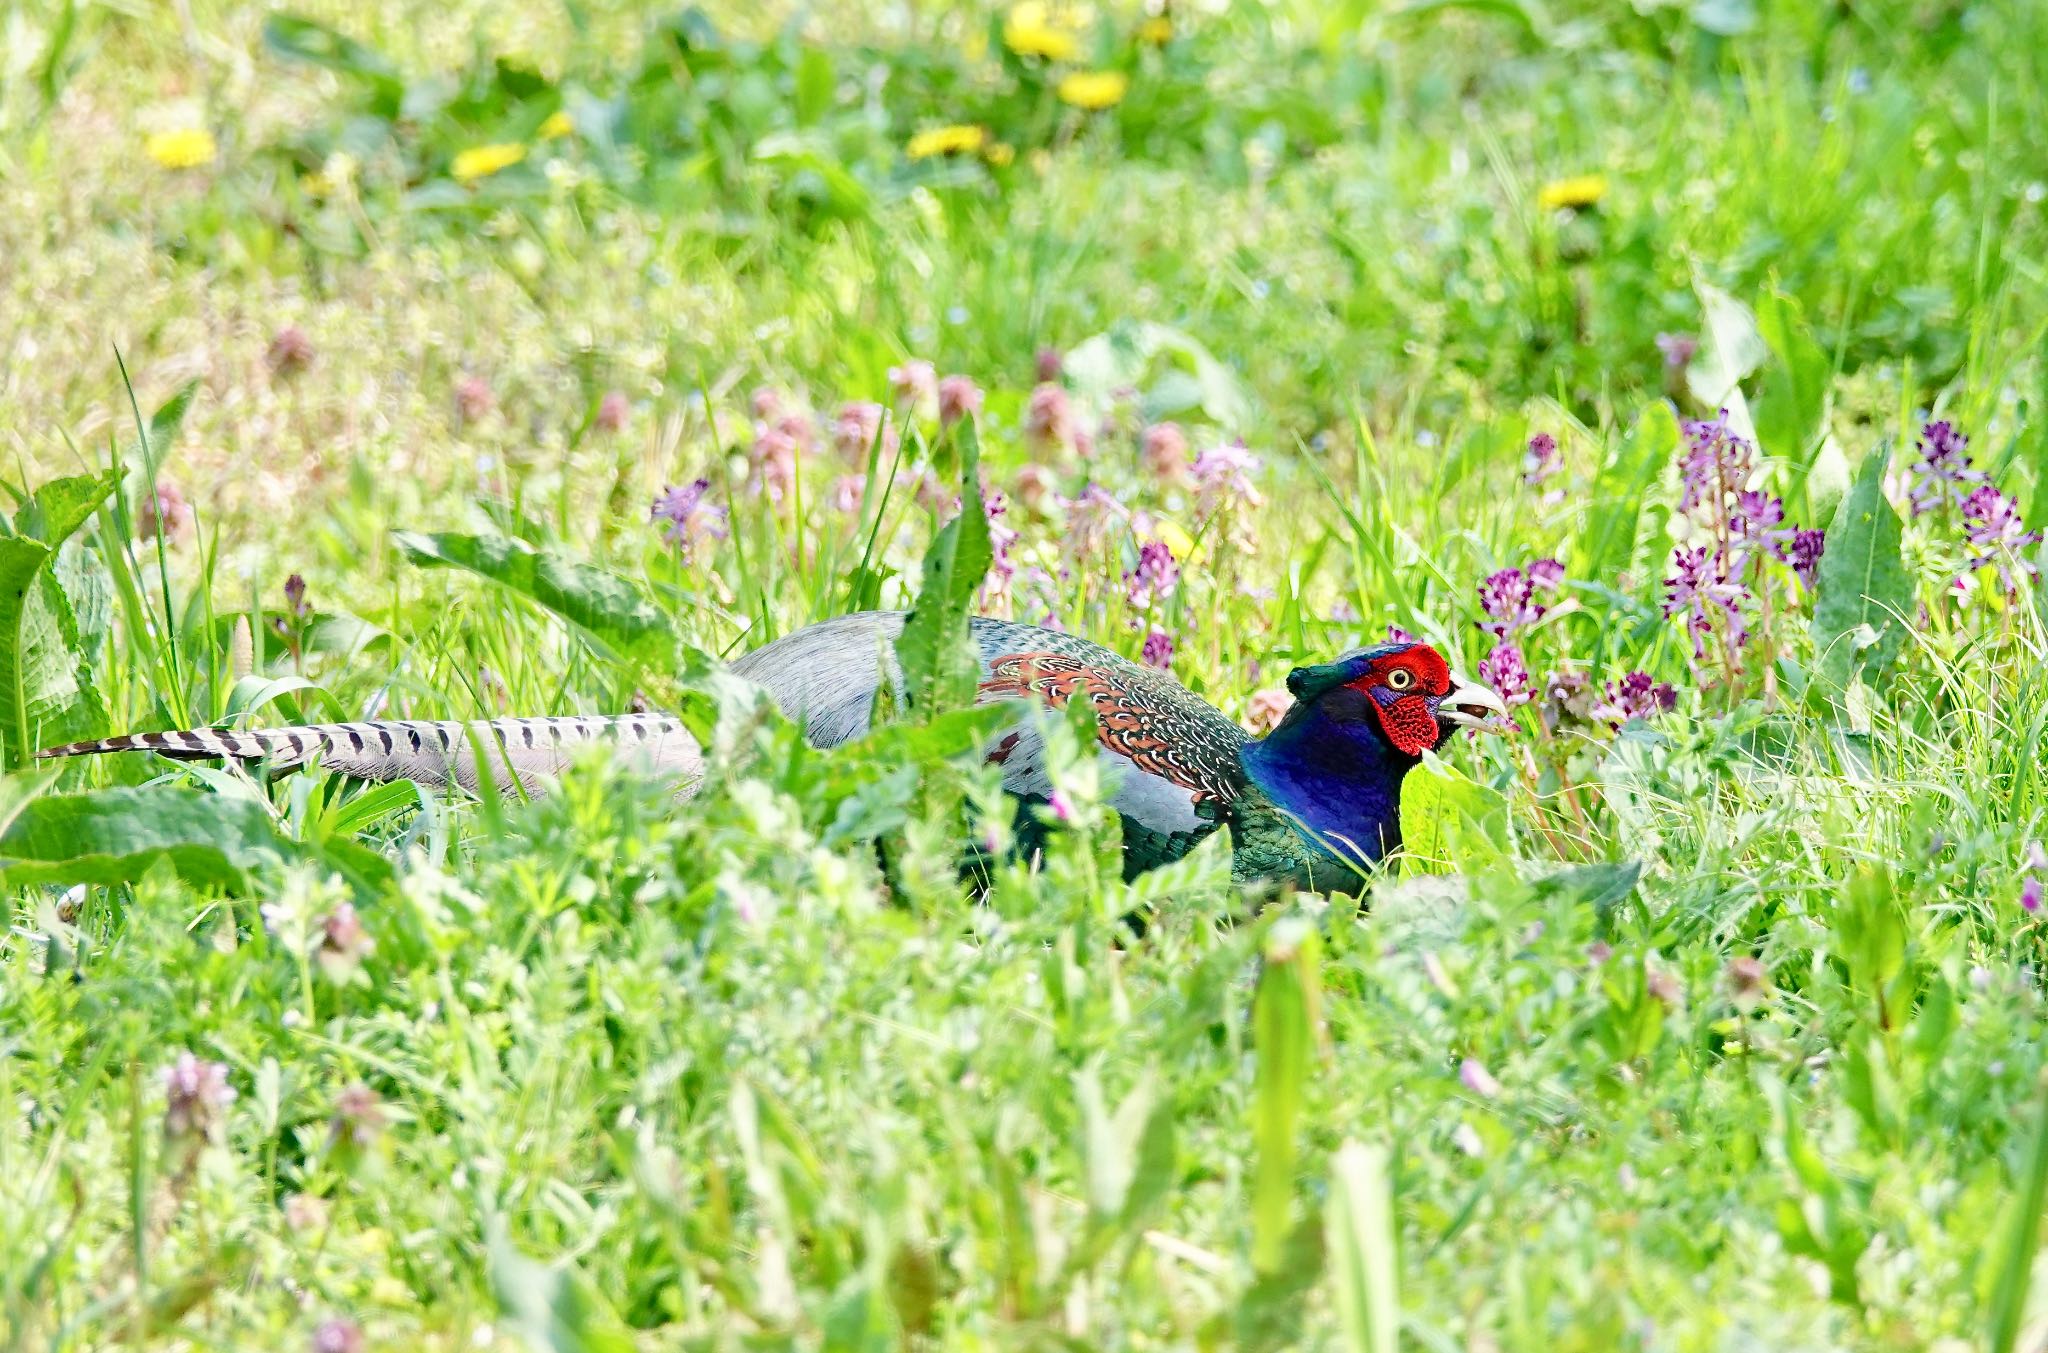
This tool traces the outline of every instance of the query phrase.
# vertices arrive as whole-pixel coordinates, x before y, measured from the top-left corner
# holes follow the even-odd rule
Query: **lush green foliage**
[[[2048,521],[2048,195],[2032,130],[2048,118],[2048,20],[2037,4],[1537,3],[873,10],[377,4],[117,6],[30,0],[0,25],[1,424],[19,470],[0,545],[0,849],[12,924],[0,940],[0,1337],[10,1346],[302,1346],[332,1319],[399,1347],[1062,1346],[1643,1349],[2037,1347],[2048,1119],[2034,841],[2048,835],[2048,641],[2036,530]],[[1080,707],[1049,744],[1070,817],[1035,864],[1002,861],[1013,823],[978,749],[1002,714],[962,708],[956,623],[969,602],[1146,652],[1235,717],[1269,719],[1283,672],[1402,627],[1504,681],[1493,623],[1533,675],[1512,739],[1460,741],[1406,783],[1410,847],[1363,913],[1233,890],[1222,846],[1126,885]],[[682,711],[710,750],[711,781],[687,806],[594,760],[538,802],[444,802],[415,790],[120,759],[36,770],[32,747],[109,732],[246,720],[622,711],[639,702]],[[812,751],[713,658],[848,608],[915,603],[902,717],[832,756]],[[1827,550],[1756,549],[1739,592],[1665,614],[1674,547],[1747,548],[1752,483]],[[1924,494],[1930,419],[1961,428],[1998,502]],[[1756,460],[1726,495],[1679,464],[1720,407]],[[1482,582],[1550,558],[1564,577],[1510,622]],[[974,381],[980,416],[923,384],[916,358]]]

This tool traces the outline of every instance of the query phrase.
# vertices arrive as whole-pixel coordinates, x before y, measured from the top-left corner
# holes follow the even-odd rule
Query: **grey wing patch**
[[[885,669],[892,685],[900,686],[902,675],[893,649],[906,617],[900,612],[861,612],[813,624],[745,654],[730,665],[734,673],[767,689],[784,716],[804,727],[813,746],[834,747],[868,732],[873,704]]]

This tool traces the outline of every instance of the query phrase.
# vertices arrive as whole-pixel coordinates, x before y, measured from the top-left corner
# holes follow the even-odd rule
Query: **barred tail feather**
[[[624,755],[654,771],[673,774],[692,784],[701,776],[701,756],[695,741],[677,720],[657,714],[605,717],[510,718],[468,723],[453,721],[381,721],[310,725],[243,731],[203,729],[136,734],[60,746],[37,752],[38,760],[145,750],[176,760],[222,759],[266,763],[274,769],[293,770],[317,759],[327,770],[371,781],[410,779],[439,788],[454,784],[471,793],[480,792],[476,748],[486,749],[491,781],[504,792],[515,778],[529,793],[540,792],[546,780],[564,770],[580,745],[600,741],[617,744]]]

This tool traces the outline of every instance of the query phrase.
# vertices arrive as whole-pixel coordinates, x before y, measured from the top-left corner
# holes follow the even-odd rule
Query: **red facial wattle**
[[[1436,746],[1440,735],[1438,721],[1421,695],[1405,695],[1383,705],[1376,700],[1372,704],[1379,716],[1382,730],[1389,742],[1403,754],[1417,757]]]
[[[1421,644],[1375,661],[1352,685],[1366,695],[1388,742],[1404,755],[1417,757],[1438,745],[1442,731],[1429,699],[1447,695],[1452,685],[1448,663],[1434,650]]]

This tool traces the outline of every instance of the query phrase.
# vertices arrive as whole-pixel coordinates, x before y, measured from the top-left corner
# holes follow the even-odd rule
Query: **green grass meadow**
[[[19,0],[0,8],[0,1297],[0,1349],[1346,1349],[1369,1353],[2046,1349],[2048,726],[2048,7],[2031,0],[1159,0],[981,6],[375,0]],[[1232,885],[1226,839],[1127,884],[1084,710],[1055,727],[1049,753],[1072,812],[1042,853],[961,879],[962,844],[1011,841],[984,712],[921,709],[836,752],[816,752],[717,663],[817,619],[921,598],[1068,629],[1157,664],[1248,728],[1271,721],[1289,669],[1406,630],[1513,697],[1512,735],[1452,742],[1403,789],[1408,846],[1354,902]],[[590,757],[545,797],[499,801],[129,756],[37,764],[37,747],[133,730],[679,710],[710,749],[694,800]],[[952,577],[926,549],[979,488],[995,566]],[[1680,575],[1746,548],[1747,573],[1687,592]],[[1701,496],[1701,448],[1742,462]]]

